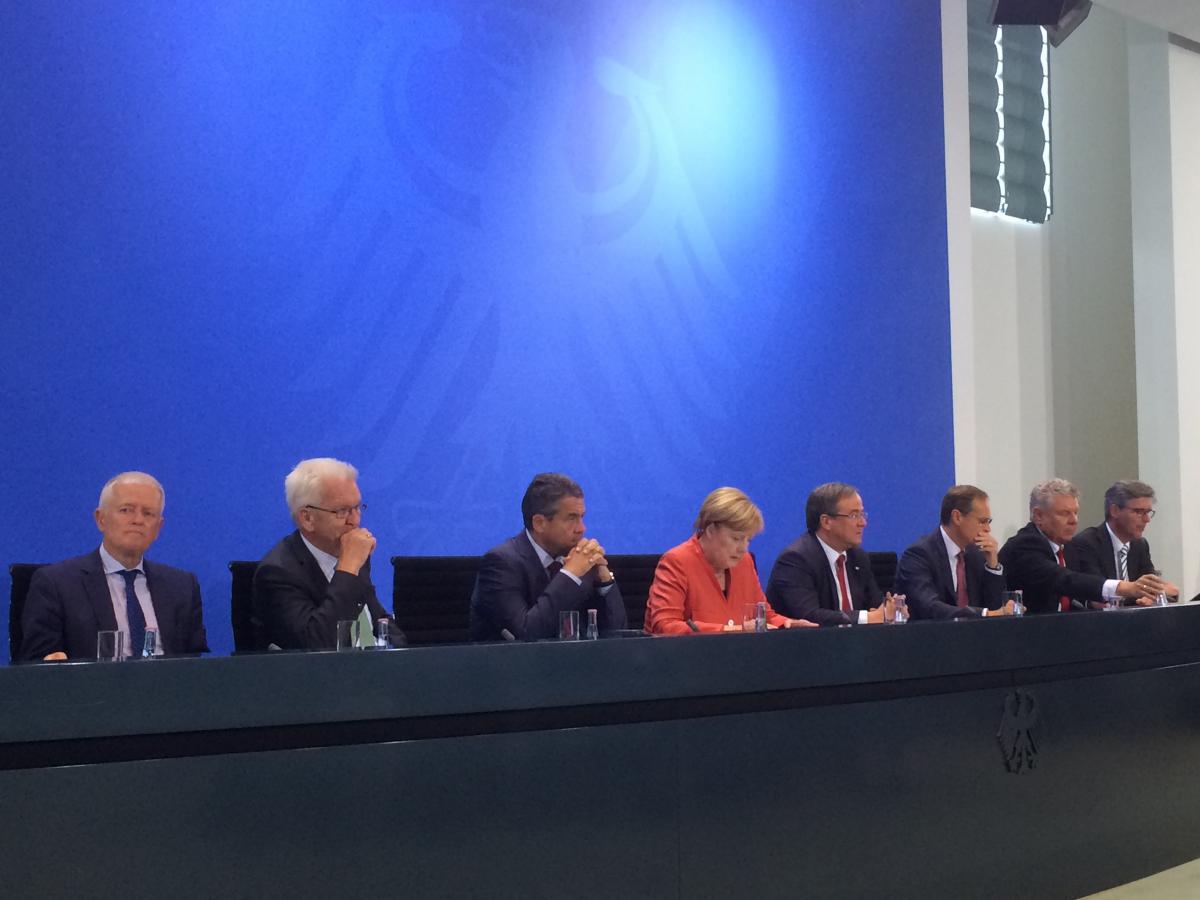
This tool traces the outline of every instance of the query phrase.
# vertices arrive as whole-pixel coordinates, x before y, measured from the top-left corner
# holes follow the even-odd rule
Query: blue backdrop
[[[47,561],[87,551],[98,540],[90,517],[101,483],[121,469],[152,471],[167,485],[166,526],[151,556],[200,574],[213,650],[230,651],[227,560],[258,557],[289,528],[281,480],[299,458],[332,454],[356,463],[380,548],[375,577],[387,603],[391,554],[476,554],[519,529],[519,497],[533,472],[558,469],[576,476],[587,492],[589,531],[614,552],[660,551],[685,538],[701,498],[719,484],[742,486],[764,509],[768,529],[754,545],[764,576],[779,549],[803,529],[803,500],[813,484],[837,478],[859,484],[871,515],[866,546],[898,549],[931,525],[953,470],[938,3],[654,0],[575,2],[177,3],[12,3],[0,8],[0,281],[5,419],[0,435],[7,512],[0,520],[0,552],[5,561]]]

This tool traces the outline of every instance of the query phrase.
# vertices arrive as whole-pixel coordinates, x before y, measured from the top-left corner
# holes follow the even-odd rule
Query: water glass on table
[[[743,605],[742,630],[750,632],[763,632],[767,631],[766,612],[766,603],[762,601],[747,603]]]
[[[342,652],[358,649],[359,627],[358,619],[338,621],[336,627],[336,649]]]
[[[580,640],[579,625],[579,613],[575,610],[563,611],[559,613],[559,640]]]
[[[101,662],[114,662],[123,660],[124,646],[124,633],[118,630],[103,630],[97,632],[97,660]]]
[[[1013,591],[1006,591],[1002,592],[1002,607],[1007,605],[1010,601],[1013,603],[1013,616],[1024,616],[1023,593],[1020,589]]]

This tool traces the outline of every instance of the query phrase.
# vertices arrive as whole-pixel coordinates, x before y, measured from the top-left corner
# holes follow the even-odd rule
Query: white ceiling
[[[1200,2],[1196,0],[1096,0],[1097,5],[1101,5],[1128,17],[1156,26],[1194,41],[1200,42]]]

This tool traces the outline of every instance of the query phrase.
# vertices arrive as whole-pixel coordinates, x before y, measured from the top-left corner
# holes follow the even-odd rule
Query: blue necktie
[[[125,581],[126,607],[129,637],[129,646],[130,656],[134,658],[141,658],[145,637],[145,619],[134,588],[135,578],[141,571],[136,570],[124,570],[120,572]]]

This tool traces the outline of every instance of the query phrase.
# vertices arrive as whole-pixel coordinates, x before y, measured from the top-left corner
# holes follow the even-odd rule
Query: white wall
[[[1088,19],[1059,47],[1051,50],[1051,98],[1054,212],[1047,225],[1050,277],[1049,308],[1052,334],[1054,463],[1058,473],[1076,482],[1083,494],[1083,525],[1097,524],[1104,519],[1103,493],[1115,479],[1138,477],[1138,456],[1132,234],[1130,199],[1130,122],[1125,18],[1102,7],[1094,7]]]
[[[1128,93],[1125,87],[1125,20],[1100,7],[1051,57],[1054,212],[1048,224],[1036,225],[980,212],[970,212],[967,138],[965,0],[943,0],[943,70],[947,141],[947,192],[957,480],[976,483],[990,492],[996,532],[1003,540],[1027,520],[1028,491],[1035,482],[1058,474],[1076,481],[1084,492],[1084,522],[1101,520],[1103,490],[1116,478],[1136,475],[1137,445],[1129,188]],[[1104,405],[1097,400],[1102,385],[1110,400]]]
[[[1200,181],[1195,168],[1200,148],[1200,55],[1169,43],[1167,35],[1159,29],[1133,24],[1129,26],[1129,76],[1136,337],[1138,358],[1139,448],[1144,477],[1160,492],[1159,513],[1149,534],[1158,566],[1181,584],[1186,598],[1200,590],[1200,475],[1195,465],[1200,427],[1200,395],[1191,361],[1200,333],[1197,287],[1200,272]]]
[[[1200,588],[1200,379],[1193,374],[1192,355],[1200,345],[1200,124],[1200,54],[1170,43],[1164,30],[1132,22],[1100,6],[1051,56],[1054,213],[1044,227],[966,210],[969,206],[965,0],[942,0],[949,266],[957,480],[979,484],[991,493],[997,534],[1004,539],[1027,519],[1027,491],[1037,481],[1055,474],[1070,478],[1084,490],[1083,525],[1101,520],[1103,489],[1117,478],[1140,477],[1157,487],[1159,513],[1148,533],[1158,565],[1192,597]]]
[[[1180,549],[1185,596],[1194,596],[1200,589],[1200,382],[1195,361],[1200,344],[1200,165],[1200,56],[1195,50],[1173,45],[1168,50],[1170,85],[1171,138],[1176,330],[1174,347],[1177,355],[1179,444]],[[1152,439],[1152,423],[1146,422],[1147,438]]]

